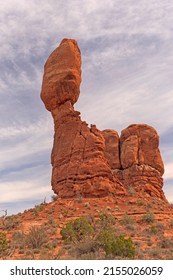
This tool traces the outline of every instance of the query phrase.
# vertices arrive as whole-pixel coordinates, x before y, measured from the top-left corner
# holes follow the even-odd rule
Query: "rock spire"
[[[81,56],[76,40],[64,39],[58,48],[54,50],[45,63],[43,80],[41,94],[41,98],[44,103],[46,108],[51,112],[54,120],[54,127],[55,131],[53,148],[51,157],[52,167],[52,187],[55,193],[62,197],[72,197],[77,195],[88,196],[96,196],[101,197],[111,193],[122,194],[126,193],[125,189],[118,179],[113,173],[108,163],[104,153],[105,147],[105,141],[102,132],[97,129],[95,125],[88,126],[86,122],[81,120],[80,113],[74,110],[73,105],[78,99],[80,91],[81,75]]]
[[[74,110],[73,106],[77,101],[80,93],[81,73],[81,56],[79,48],[76,41],[71,39],[63,39],[61,43],[52,53],[47,60],[44,67],[44,73],[41,92],[41,98],[44,103],[46,108],[51,112],[54,122],[54,142],[51,156],[52,170],[52,178],[51,182],[53,191],[61,197],[73,197],[79,195],[87,197],[100,197],[108,195],[128,195],[129,189],[134,188],[139,197],[143,192],[148,198],[155,197],[167,202],[163,192],[163,181],[162,176],[164,172],[164,168],[159,149],[159,136],[154,128],[145,124],[137,124],[131,125],[123,130],[120,137],[116,131],[108,129],[101,132],[95,125],[88,126],[86,122],[81,120],[80,116],[80,112]]]

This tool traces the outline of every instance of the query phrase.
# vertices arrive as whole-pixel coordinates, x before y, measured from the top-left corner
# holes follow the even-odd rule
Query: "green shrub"
[[[52,201],[56,201],[58,199],[58,195],[55,195],[55,194],[51,196]]]
[[[60,232],[61,236],[62,234],[62,238],[66,243],[80,241],[91,235],[93,232],[94,231],[93,228],[87,219],[83,217],[79,218],[78,218],[75,220],[66,224],[66,225]]]
[[[138,207],[139,206],[143,206],[144,205],[144,201],[139,199],[137,202]]]
[[[158,230],[156,226],[152,225],[149,230],[150,233],[153,234],[157,234],[158,232]]]
[[[113,231],[111,230],[104,230],[99,234],[98,238],[98,242],[99,241],[101,246],[105,252],[107,256],[108,255],[111,254],[113,250],[113,243],[115,239],[115,235]]]
[[[117,236],[113,245],[113,255],[118,256],[126,257],[130,258],[134,258],[135,254],[135,248],[133,244],[133,242],[131,238],[125,238],[121,235]]]
[[[135,248],[134,246],[131,238],[127,238],[126,240],[123,235],[115,236],[116,235],[112,232],[114,231],[105,230],[100,234],[99,239],[100,243],[106,254],[107,255],[111,255],[121,257],[134,258],[135,254]]]
[[[2,232],[0,232],[0,257],[2,257],[8,248],[8,242],[6,238],[6,234]]]

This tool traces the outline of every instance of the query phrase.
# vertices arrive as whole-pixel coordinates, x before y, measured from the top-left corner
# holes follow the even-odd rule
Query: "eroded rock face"
[[[74,110],[73,106],[79,97],[81,77],[81,60],[80,51],[75,40],[64,39],[59,46],[49,57],[44,68],[44,74],[42,86],[41,97],[46,107],[52,114],[54,121],[54,130],[55,128],[54,143],[51,158],[53,167],[52,174],[52,187],[55,193],[62,197],[72,197],[80,194],[84,196],[104,196],[110,193],[125,194],[126,190],[113,173],[104,155],[105,145],[105,141],[101,131],[99,131],[94,124],[89,128],[86,122],[82,121],[80,117],[80,113]]]
[[[102,132],[105,139],[105,152],[104,150],[105,155],[112,170],[116,169],[120,169],[121,168],[120,157],[119,136],[117,132],[113,130],[107,129],[105,130],[102,131]]]
[[[159,137],[155,129],[152,127],[148,125],[144,124],[133,124],[135,125],[131,125],[125,129],[121,132],[120,140],[121,160],[121,164],[123,168],[124,169],[129,167],[134,164],[143,165],[143,164],[148,165],[159,171],[162,176],[164,172],[164,167],[162,159],[160,154],[159,147]]]
[[[114,170],[114,173],[126,187],[127,189],[132,187],[136,189],[136,191],[141,192],[143,191],[151,196],[155,196],[164,200],[166,200],[162,189],[163,187],[163,181],[162,176],[164,172],[164,167],[162,159],[160,154],[159,147],[159,136],[154,128],[145,124],[135,124],[130,126],[122,131],[120,138],[120,155],[121,169],[117,170]]]

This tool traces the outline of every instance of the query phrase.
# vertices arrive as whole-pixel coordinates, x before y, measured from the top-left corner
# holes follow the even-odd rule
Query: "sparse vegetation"
[[[143,206],[144,205],[144,201],[140,199],[140,200],[137,201],[137,205],[139,206]]]
[[[131,239],[132,238],[126,238],[122,235],[116,235],[112,226],[115,224],[115,219],[111,215],[103,212],[100,216],[100,220],[93,220],[91,224],[86,218],[77,219],[72,222],[67,223],[66,227],[61,230],[62,237],[66,244],[75,243],[75,246],[70,247],[70,251],[79,255],[79,251],[82,254],[88,254],[93,256],[98,250],[102,249],[102,254],[106,256],[133,258],[134,258],[135,254],[135,248]]]
[[[0,227],[2,229],[13,229],[17,227],[20,223],[20,222],[19,218],[18,218],[14,216],[7,216],[4,220],[2,225]]]
[[[133,225],[134,223],[134,221],[132,217],[126,213],[126,214],[123,215],[123,219],[122,219],[121,223],[126,226]]]
[[[111,255],[121,257],[134,258],[135,254],[135,248],[134,246],[131,238],[124,238],[124,236],[123,235],[115,236],[114,232],[109,230],[103,230],[105,231],[101,232],[98,238],[98,239],[100,242],[100,244],[103,248],[107,256]]]
[[[128,189],[128,193],[130,196],[134,196],[136,192],[134,188],[130,187]]]
[[[55,194],[51,196],[51,200],[54,201],[56,201],[58,199],[58,195]]]
[[[5,248],[1,246],[0,253],[1,258],[6,259],[12,259],[12,258],[28,260],[43,259],[127,259],[172,259],[173,255],[173,240],[170,233],[173,227],[173,215],[172,210],[168,209],[166,215],[160,212],[161,203],[154,199],[150,202],[152,206],[152,212],[147,208],[149,203],[147,198],[135,200],[135,197],[126,202],[123,197],[119,200],[115,197],[107,198],[97,199],[83,198],[80,204],[76,199],[64,201],[60,200],[56,203],[40,204],[22,214],[7,216],[1,218],[1,231],[5,236]]]
[[[27,242],[28,246],[29,247],[33,249],[38,249],[40,248],[48,242],[48,238],[46,233],[43,227],[36,226],[32,226],[29,231],[26,237]]]
[[[26,243],[25,238],[25,234],[23,232],[19,231],[15,231],[12,236],[12,242],[14,247],[17,248],[23,249],[24,248]]]
[[[94,230],[90,223],[89,222],[86,218],[81,217],[71,222],[67,223],[65,227],[61,230],[60,234],[62,235],[62,239],[67,243],[71,242],[75,242],[74,243],[83,239],[87,236],[87,237],[92,234]]]
[[[90,210],[91,208],[91,206],[89,202],[86,202],[85,205],[86,208]]]
[[[155,219],[154,213],[150,212],[148,212],[142,216],[142,221],[148,223],[152,223],[156,220]]]
[[[172,248],[173,244],[173,240],[170,239],[165,237],[162,237],[159,243],[159,246],[162,248]]]
[[[8,248],[8,242],[6,236],[6,234],[2,232],[0,232],[0,257],[3,257]]]

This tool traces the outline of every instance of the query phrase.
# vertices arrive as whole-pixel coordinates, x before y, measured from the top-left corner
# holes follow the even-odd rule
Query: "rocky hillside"
[[[136,198],[136,194],[135,190],[131,188],[127,197],[112,196],[108,196],[100,198],[86,198],[79,196],[72,198],[64,199],[53,197],[54,201],[50,203],[43,203],[22,213],[4,218],[0,223],[0,255],[1,259],[173,259],[173,209],[172,205],[166,205],[153,196],[148,203],[148,197],[144,195],[143,198]],[[116,243],[117,237],[120,242]],[[127,250],[123,250],[126,245]],[[117,251],[117,245],[120,250]]]

